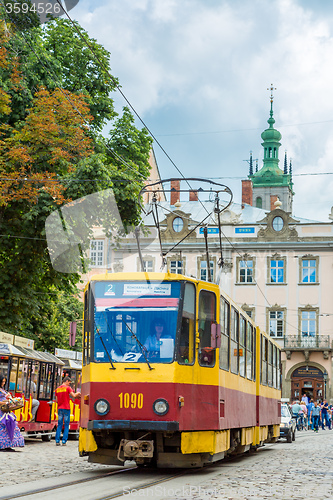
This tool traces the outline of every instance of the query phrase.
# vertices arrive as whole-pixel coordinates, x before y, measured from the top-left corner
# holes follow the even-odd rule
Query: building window
[[[183,263],[183,261],[181,260],[171,260],[170,263],[170,272],[176,274],[184,274]]]
[[[279,338],[283,337],[284,333],[284,312],[281,310],[277,310],[273,311],[269,311],[269,332],[271,337],[279,337]]]
[[[262,199],[261,197],[257,197],[256,200],[256,207],[258,208],[262,208]]]
[[[315,310],[304,310],[302,311],[301,312],[301,327],[302,337],[312,337],[316,336],[316,332],[317,314]]]
[[[96,267],[98,267],[103,266],[104,258],[104,241],[102,240],[91,240],[90,245],[90,258],[91,266]]]
[[[270,283],[284,283],[285,281],[285,260],[283,259],[271,259],[269,263],[270,267],[270,280],[269,278]]]
[[[153,260],[143,260],[144,273],[145,272],[153,272]]]
[[[178,233],[182,231],[184,226],[184,222],[182,218],[180,217],[175,217],[172,223],[173,230]]]
[[[301,265],[301,282],[304,283],[316,283],[317,281],[317,263],[316,259],[303,259]]]
[[[275,216],[272,222],[272,226],[274,230],[274,231],[279,232],[283,229],[284,225],[284,221],[282,217],[278,216],[276,218]]]
[[[241,283],[253,283],[254,281],[254,262],[251,258],[251,260],[240,260],[238,261],[239,269],[238,282]]]
[[[207,261],[200,261],[200,279],[204,281],[208,281],[208,278]],[[214,281],[214,262],[212,261],[210,261],[210,266],[211,280]]]

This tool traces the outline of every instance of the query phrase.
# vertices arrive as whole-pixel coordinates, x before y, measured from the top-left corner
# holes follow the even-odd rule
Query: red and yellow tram
[[[84,332],[81,411],[79,451],[82,456],[88,455],[90,462],[109,464],[124,464],[124,460],[134,460],[139,464],[151,463],[160,467],[196,467],[219,460],[228,454],[244,452],[265,442],[274,442],[279,438],[280,416],[280,347],[270,338],[215,284],[169,273],[113,273],[93,276],[84,291]]]

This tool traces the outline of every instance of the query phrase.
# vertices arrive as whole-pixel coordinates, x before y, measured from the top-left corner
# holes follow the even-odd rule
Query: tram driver
[[[166,339],[170,339],[172,344],[172,348],[168,357],[172,358],[173,354],[173,340],[170,335],[166,335],[166,329],[164,320],[161,318],[157,318],[151,322],[151,333],[147,338],[144,344],[144,349],[147,353],[149,358],[157,358],[162,357],[161,348],[162,344],[163,344],[162,340]]]

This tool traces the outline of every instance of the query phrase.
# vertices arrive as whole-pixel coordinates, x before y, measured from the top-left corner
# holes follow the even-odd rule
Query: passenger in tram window
[[[32,399],[32,405],[31,412],[32,416],[29,422],[31,422],[35,420],[37,411],[40,405],[40,403],[37,398],[37,387],[34,381],[31,381],[31,385],[30,388],[31,392],[30,392]]]
[[[24,439],[20,432],[18,425],[15,420],[15,427],[13,433],[12,439],[6,426],[5,421],[5,415],[0,409],[0,451],[7,452],[12,452],[16,451],[12,448],[21,447],[25,446]],[[0,403],[8,402],[8,398],[12,396],[5,389],[6,384],[7,380],[4,374],[0,373]]]

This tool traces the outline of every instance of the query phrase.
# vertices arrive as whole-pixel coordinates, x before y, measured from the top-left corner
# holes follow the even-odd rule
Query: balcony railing
[[[331,343],[329,335],[319,335],[312,337],[301,337],[297,335],[289,335],[284,338],[284,349],[311,349],[322,350],[320,349],[326,350],[331,348]]]

